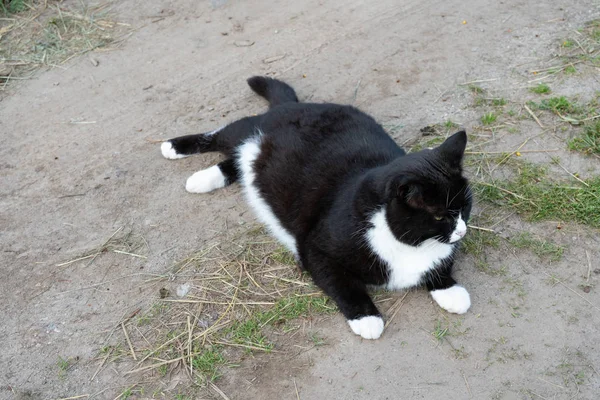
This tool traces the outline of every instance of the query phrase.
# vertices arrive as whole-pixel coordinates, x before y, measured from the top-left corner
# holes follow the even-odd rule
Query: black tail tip
[[[261,76],[254,76],[247,79],[247,82],[251,89],[258,94],[264,97],[267,93],[269,84],[269,78]]]

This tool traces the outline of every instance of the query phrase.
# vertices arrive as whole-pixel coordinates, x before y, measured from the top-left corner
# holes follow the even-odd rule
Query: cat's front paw
[[[471,305],[470,296],[466,289],[463,286],[455,285],[447,289],[435,290],[430,292],[432,297],[438,304],[442,308],[451,313],[463,314],[467,312]]]
[[[170,141],[166,141],[161,144],[161,152],[163,156],[164,157],[168,159],[178,159],[186,157],[186,155],[177,153],[176,149],[173,146],[172,142]]]
[[[352,320],[347,320],[353,332],[358,335],[365,339],[378,339],[381,335],[384,329],[384,323],[383,319],[379,316],[367,316]]]

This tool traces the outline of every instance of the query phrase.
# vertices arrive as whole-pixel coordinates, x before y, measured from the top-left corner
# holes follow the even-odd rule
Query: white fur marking
[[[223,129],[226,126],[221,126],[223,127],[220,127],[212,131],[205,133],[203,134],[206,136],[210,136],[214,135]]]
[[[417,246],[412,246],[398,241],[388,225],[385,215],[385,206],[372,216],[370,221],[374,226],[366,232],[367,242],[374,253],[387,263],[390,273],[387,288],[393,290],[408,288],[418,285],[426,272],[432,269],[442,260],[451,255],[454,245],[440,242],[434,239],[429,239]]]
[[[355,334],[359,335],[365,339],[378,339],[381,335],[384,329],[384,322],[382,318],[378,316],[367,316],[358,319],[352,320],[348,320],[348,323]]]
[[[458,217],[456,226],[450,237],[449,242],[453,243],[463,238],[467,232],[467,228],[466,224],[462,218],[462,214],[460,212]]]
[[[226,184],[226,179],[218,166],[216,165],[211,167],[197,172],[188,178],[186,184],[186,190],[191,193],[206,193],[216,189],[224,187]]]
[[[168,159],[180,159],[188,156],[183,154],[178,154],[173,147],[171,142],[170,141],[166,141],[161,144],[161,152],[163,156],[164,157]]]
[[[251,138],[241,145],[238,150],[238,162],[241,173],[241,183],[245,190],[247,200],[253,209],[259,220],[266,225],[272,234],[287,248],[297,257],[297,251],[296,240],[288,231],[284,229],[280,222],[271,210],[271,208],[261,196],[258,189],[254,184],[255,178],[254,163],[260,154],[261,150],[260,148],[261,138],[260,134]]]
[[[430,291],[432,297],[438,304],[442,308],[451,313],[463,314],[467,312],[471,305],[470,296],[466,289],[463,286],[455,285],[447,289]]]

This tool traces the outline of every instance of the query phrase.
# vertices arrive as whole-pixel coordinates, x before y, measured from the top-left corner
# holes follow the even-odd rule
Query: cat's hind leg
[[[198,171],[189,177],[186,182],[186,190],[191,193],[207,193],[219,188],[229,185],[237,180],[239,175],[235,161],[230,158],[206,169]]]
[[[260,125],[260,116],[252,116],[243,118],[223,127],[207,133],[188,135],[175,138],[166,141],[161,144],[161,151],[163,156],[168,159],[177,159],[198,153],[215,152],[220,152],[229,157],[233,157],[236,148],[248,138],[257,134],[257,129]]]
[[[166,141],[161,144],[161,152],[164,157],[168,159],[180,159],[194,154],[208,152],[217,150],[215,147],[215,136],[222,128],[220,128],[213,131],[205,133],[182,136]]]

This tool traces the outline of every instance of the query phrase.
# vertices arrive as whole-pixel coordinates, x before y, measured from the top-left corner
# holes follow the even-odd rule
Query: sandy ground
[[[0,103],[0,228],[0,319],[0,398],[58,398],[88,394],[112,400],[132,383],[160,380],[153,376],[127,377],[125,366],[111,365],[91,379],[98,366],[98,352],[123,318],[157,298],[156,288],[146,280],[233,227],[254,221],[236,185],[209,195],[190,195],[183,190],[186,177],[220,159],[214,154],[172,162],[161,158],[158,145],[149,141],[208,130],[264,108],[264,103],[252,95],[244,80],[255,74],[273,74],[293,84],[302,100],[353,103],[382,121],[402,126],[394,134],[400,143],[416,136],[422,126],[451,119],[469,128],[477,124],[482,112],[470,107],[471,95],[460,83],[476,80],[507,98],[523,101],[531,70],[553,56],[558,41],[588,20],[599,17],[598,2],[462,1],[274,1],[158,1],[124,0],[114,9],[119,19],[138,28],[119,50],[94,54],[100,65],[94,66],[85,56],[71,61],[67,68],[41,72],[35,79],[13,86]],[[353,336],[341,317],[316,318],[311,328],[324,339],[324,346],[298,345],[288,351],[253,357],[228,370],[216,384],[230,399],[535,399],[595,399],[600,391],[600,312],[598,232],[571,224],[557,233],[552,222],[530,225],[513,216],[500,223],[499,231],[553,232],[551,238],[567,247],[563,261],[551,263],[523,250],[504,247],[488,252],[491,266],[508,268],[507,276],[491,276],[478,271],[468,256],[458,263],[457,277],[471,292],[473,308],[463,317],[445,315],[423,291],[410,292],[381,339],[370,343]],[[145,237],[144,259],[114,253],[103,255],[91,264],[84,262],[60,265],[98,247],[118,229],[129,229]],[[589,75],[560,80],[554,86],[563,95],[592,96],[597,77]],[[513,148],[540,129],[531,121],[524,121],[521,133],[499,139],[498,149]],[[590,160],[564,152],[566,167],[580,166],[582,175],[598,169]],[[451,335],[440,342],[431,335],[437,320],[449,325]],[[79,360],[63,375],[57,366],[59,357]],[[176,388],[164,381],[164,391],[154,398],[175,398]],[[564,283],[549,285],[549,275],[557,275]],[[213,389],[197,396],[221,398]],[[587,294],[578,287],[585,282],[592,288]],[[152,398],[154,393],[136,393],[137,398]],[[539,137],[532,147],[548,144]]]

